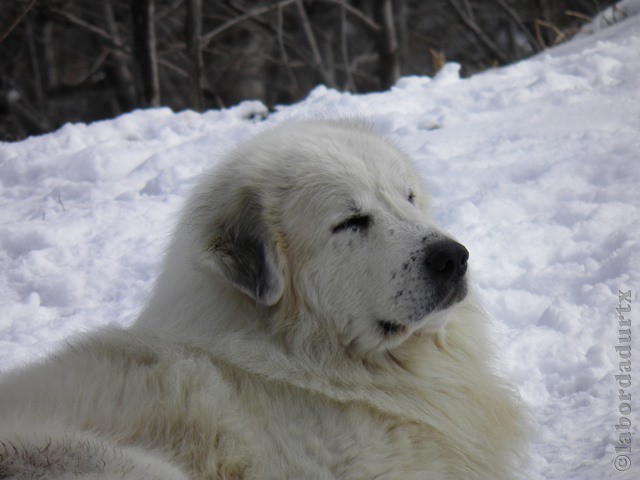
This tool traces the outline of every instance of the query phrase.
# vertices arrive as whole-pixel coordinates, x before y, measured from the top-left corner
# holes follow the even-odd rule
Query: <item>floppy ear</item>
[[[262,305],[269,306],[276,304],[283,295],[285,282],[284,275],[285,266],[283,253],[273,233],[269,228],[265,220],[265,212],[258,196],[245,189],[239,195],[221,218],[216,219],[211,233],[207,237],[206,250],[200,258],[204,264],[225,278],[237,288]]]

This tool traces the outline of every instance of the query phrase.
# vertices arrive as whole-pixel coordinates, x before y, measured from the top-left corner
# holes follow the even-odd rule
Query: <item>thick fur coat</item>
[[[9,373],[0,381],[0,479],[404,479],[514,479],[526,449],[523,409],[513,389],[493,370],[493,348],[486,336],[486,318],[467,282],[467,250],[435,226],[422,185],[408,158],[365,126],[345,121],[318,121],[285,125],[262,134],[237,149],[201,180],[186,204],[166,254],[162,272],[142,316],[128,329],[108,328],[81,338],[44,362]]]

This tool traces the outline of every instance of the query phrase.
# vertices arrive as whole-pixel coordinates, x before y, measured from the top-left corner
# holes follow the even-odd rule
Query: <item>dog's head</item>
[[[349,122],[331,122],[324,121],[286,125],[260,135],[234,152],[196,192],[191,203],[190,222],[194,227],[197,261],[259,305],[275,307],[286,298],[295,304],[304,329],[321,330],[335,342],[358,351],[380,351],[400,344],[417,330],[437,331],[444,326],[447,310],[465,297],[468,250],[437,228],[428,212],[426,195],[410,161],[394,147],[363,126]]]

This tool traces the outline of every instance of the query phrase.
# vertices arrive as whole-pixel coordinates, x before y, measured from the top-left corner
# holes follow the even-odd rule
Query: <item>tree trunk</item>
[[[127,64],[127,59],[124,53],[119,49],[114,49],[111,53],[111,60],[105,64],[105,71],[114,88],[116,97],[120,110],[125,112],[135,108],[136,102],[136,91],[133,76]],[[105,28],[115,44],[122,48],[123,44],[119,31],[119,27],[114,14],[112,0],[105,0],[103,5],[104,9],[104,16]]]
[[[189,60],[189,75],[190,79],[189,92],[189,97],[192,108],[201,112],[204,108],[204,70],[202,50],[202,0],[187,0],[186,38]]]
[[[381,26],[377,37],[378,55],[378,73],[381,89],[386,90],[393,86],[400,77],[400,66],[398,54],[398,40],[394,20],[393,5],[392,0],[376,0],[375,5],[375,15],[377,23]]]
[[[139,86],[139,101],[143,106],[160,107],[160,93],[154,22],[154,0],[131,0],[131,9],[133,25],[134,52],[137,82]]]

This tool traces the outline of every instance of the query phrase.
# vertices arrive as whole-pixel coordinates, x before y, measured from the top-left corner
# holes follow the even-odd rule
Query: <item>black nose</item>
[[[466,272],[469,253],[467,249],[459,243],[449,239],[445,239],[429,245],[427,248],[427,254],[425,260],[426,267],[433,275],[444,280],[455,280],[464,276]]]

